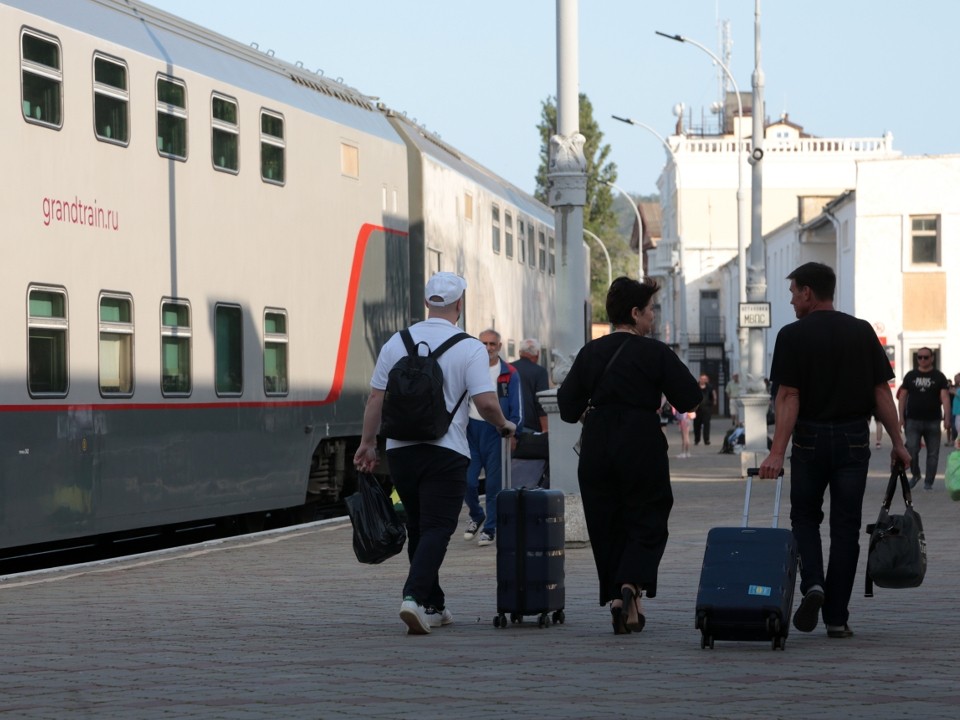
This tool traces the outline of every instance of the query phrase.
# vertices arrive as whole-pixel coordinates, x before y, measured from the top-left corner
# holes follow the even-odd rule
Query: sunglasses
[[[931,359],[933,355],[917,355],[917,359],[920,360],[924,360]]]

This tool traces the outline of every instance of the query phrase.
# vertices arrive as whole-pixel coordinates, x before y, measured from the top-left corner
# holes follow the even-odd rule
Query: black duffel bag
[[[920,586],[925,576],[927,563],[926,544],[920,515],[913,509],[911,493],[903,466],[893,469],[876,523],[867,526],[866,531],[870,536],[867,559],[865,597],[873,597],[873,584],[885,588],[910,588]],[[889,510],[899,481],[906,508],[902,515],[890,514]]]

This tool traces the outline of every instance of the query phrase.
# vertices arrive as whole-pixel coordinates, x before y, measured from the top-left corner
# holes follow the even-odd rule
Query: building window
[[[341,152],[341,174],[351,178],[359,179],[359,148],[353,145],[346,144],[341,142],[340,146]]]
[[[215,309],[215,388],[218,395],[240,395],[243,389],[242,318],[241,308],[237,306],[217,305]]]
[[[23,117],[30,122],[57,128],[62,127],[62,84],[61,49],[58,41],[53,38],[39,36],[30,32],[24,31],[21,36],[22,106]]]
[[[468,222],[473,222],[474,210],[473,196],[468,192],[464,192],[464,219]]]
[[[134,383],[133,348],[134,328],[132,314],[132,300],[127,296],[102,295],[100,299],[99,316],[99,381],[101,396],[129,396],[133,394]]]
[[[285,312],[281,310],[267,310],[264,316],[264,388],[266,395],[286,395],[289,389],[287,351],[288,346],[287,323],[287,317]]]
[[[157,149],[161,156],[185,161],[187,154],[187,121],[186,88],[184,82],[171,78],[157,76]]]
[[[538,269],[542,272],[546,272],[546,238],[543,230],[538,230]]]
[[[192,339],[190,307],[188,303],[169,300],[161,303],[161,391],[164,396],[185,396],[191,393],[192,386],[191,363],[191,347]]]
[[[556,262],[555,257],[556,253],[555,248],[555,239],[552,235],[548,237],[548,246],[547,269],[549,275],[555,275],[556,271]]]
[[[260,117],[261,176],[264,181],[282,185],[285,181],[285,155],[284,120],[282,116],[263,110]]]
[[[524,219],[518,217],[517,250],[518,250],[517,254],[518,260],[521,264],[525,264],[526,260],[526,244],[525,240],[526,236],[526,223]]]
[[[911,263],[915,265],[940,265],[940,247],[939,216],[915,216],[910,218],[912,223],[911,240]]]
[[[513,228],[513,217],[511,212],[505,210],[504,220],[505,242],[505,254],[507,258],[512,258],[513,256],[514,235]]]
[[[28,389],[31,396],[66,396],[68,385],[67,349],[68,329],[66,293],[62,290],[49,288],[31,288],[28,293]]]
[[[527,256],[527,260],[530,267],[535,267],[536,265],[537,250],[535,238],[535,228],[533,222],[527,224],[527,243],[528,247]]]
[[[95,135],[100,140],[126,146],[129,140],[129,129],[128,114],[129,97],[127,81],[127,68],[125,63],[99,55],[94,56],[94,111]]]
[[[212,161],[215,169],[236,174],[239,168],[239,124],[238,105],[237,100],[220,95],[214,94],[211,101],[212,135]]]
[[[492,233],[492,246],[493,252],[499,254],[501,249],[500,209],[497,205],[493,205],[491,213]]]

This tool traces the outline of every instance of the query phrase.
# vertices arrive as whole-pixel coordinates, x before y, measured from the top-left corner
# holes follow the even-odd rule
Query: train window
[[[263,354],[264,376],[264,390],[267,395],[286,395],[289,389],[287,352],[288,342],[286,313],[281,310],[266,310],[264,316],[264,349]]]
[[[491,218],[492,226],[492,246],[493,252],[499,254],[501,249],[501,244],[500,211],[499,206],[493,204]]]
[[[543,230],[538,230],[538,269],[543,273],[546,269],[546,245],[545,234]]]
[[[535,267],[537,251],[536,253],[535,230],[534,224],[531,221],[527,226],[527,247],[528,245],[527,257],[528,263],[530,267]]]
[[[359,147],[341,142],[340,145],[341,171],[342,175],[352,178],[359,178]]]
[[[525,264],[526,260],[526,244],[525,240],[526,236],[526,221],[522,218],[518,218],[518,225],[517,256],[518,260],[521,264]]]
[[[555,248],[555,239],[552,235],[548,237],[548,246],[547,269],[549,275],[556,275]]]
[[[514,239],[513,226],[513,217],[510,211],[505,211],[504,219],[505,241],[505,254],[507,258],[513,258],[513,243]]]
[[[94,124],[95,134],[98,140],[126,146],[129,140],[129,127],[128,116],[129,96],[127,78],[127,67],[125,63],[98,54],[94,55]]]
[[[215,306],[215,388],[218,395],[240,395],[243,389],[242,320],[242,312],[240,306],[219,305]]]
[[[284,120],[282,116],[262,110],[260,118],[261,174],[262,179],[268,182],[279,184],[283,184],[285,180],[285,155]]]
[[[221,95],[213,94],[212,99],[211,115],[212,119],[212,161],[215,169],[234,173],[238,172],[239,141],[238,104],[236,100]]]
[[[134,329],[132,311],[132,300],[127,296],[110,295],[106,294],[100,296],[99,315],[99,381],[101,396],[129,396],[133,394],[133,347]]]
[[[187,121],[186,86],[182,81],[167,77],[157,76],[157,150],[163,156],[185,161],[187,154]]]
[[[191,364],[191,349],[192,337],[190,307],[188,303],[169,300],[161,302],[161,390],[163,395],[168,396],[174,395],[185,396],[190,394],[192,387]]]
[[[469,222],[473,222],[474,209],[473,196],[468,192],[464,192],[464,219]]]
[[[28,292],[28,390],[31,396],[65,396],[68,388],[67,343],[68,322],[66,293],[60,289],[46,288],[30,288]]]
[[[59,42],[55,38],[46,37],[24,30],[21,35],[22,107],[23,118],[29,122],[57,128],[62,127],[62,83],[61,50]]]

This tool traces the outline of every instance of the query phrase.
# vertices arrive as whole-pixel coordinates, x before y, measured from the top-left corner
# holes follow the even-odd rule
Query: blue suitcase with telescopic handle
[[[714,648],[714,640],[769,641],[773,649],[785,649],[785,642],[788,635],[797,573],[798,557],[796,542],[790,530],[777,528],[783,476],[782,470],[777,480],[773,524],[770,528],[748,527],[752,478],[759,473],[757,468],[748,469],[742,527],[714,527],[708,533],[697,598],[695,627],[701,632],[701,648]]]

